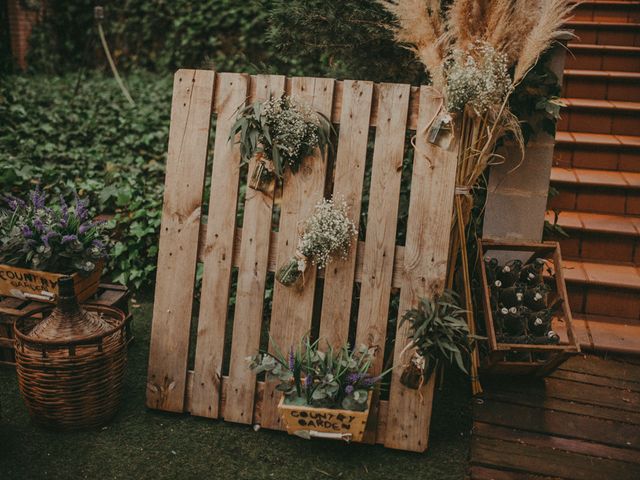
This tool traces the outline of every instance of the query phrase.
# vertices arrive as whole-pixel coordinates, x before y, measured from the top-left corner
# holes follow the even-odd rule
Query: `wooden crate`
[[[531,374],[538,376],[547,375],[572,355],[579,353],[580,349],[576,341],[564,278],[560,248],[558,242],[530,243],[513,243],[483,239],[479,241],[479,255],[481,266],[485,326],[489,352],[483,359],[481,365],[483,371],[487,373],[521,375]],[[557,316],[553,320],[554,329],[566,332],[566,336],[556,345],[511,344],[498,342],[490,299],[490,291],[483,259],[486,255],[499,257],[503,259],[520,258],[526,263],[528,259],[541,258],[549,260],[553,266],[551,276],[546,276],[545,281],[552,289],[550,295],[562,297],[562,314]],[[529,361],[515,361],[510,359],[514,355],[522,355],[529,358]],[[547,358],[543,360],[535,360],[536,354],[543,354]]]
[[[49,303],[55,303],[57,296],[57,284],[59,279],[66,275],[16,267],[8,265],[0,264],[0,297],[13,297],[23,301],[27,300]],[[80,303],[92,296],[97,292],[104,264],[99,263],[95,270],[89,276],[83,276],[78,273],[71,275],[74,281],[74,287],[76,295]]]
[[[11,366],[15,366],[13,324],[16,318],[29,313],[46,305],[45,303],[9,297],[0,297],[0,365]],[[115,307],[120,309],[127,313],[127,333],[131,341],[133,339],[131,328],[131,317],[128,306],[129,296],[129,292],[124,286],[111,284],[99,284],[96,294],[91,298],[86,300],[89,303],[100,304]]]
[[[427,143],[423,132],[442,104],[429,87],[315,78],[286,78],[282,76],[255,76],[199,70],[180,70],[175,74],[147,387],[147,405],[151,408],[213,418],[276,429],[284,429],[278,410],[279,394],[271,381],[259,383],[244,359],[258,351],[263,330],[263,301],[267,276],[292,255],[296,247],[299,223],[307,218],[320,198],[333,194],[347,200],[352,218],[358,225],[363,195],[368,195],[368,223],[365,241],[354,244],[347,260],[333,262],[324,274],[322,293],[314,267],[305,272],[305,288],[300,290],[275,284],[270,319],[264,319],[274,342],[286,349],[311,329],[314,304],[319,305],[319,335],[338,346],[355,330],[355,342],[379,349],[371,373],[376,374],[382,370],[391,292],[399,289],[401,313],[418,304],[419,298],[442,290],[445,281],[455,182],[456,148],[454,141],[447,151]],[[246,189],[242,229],[236,228],[240,186],[248,179],[241,175],[239,146],[227,138],[239,106],[285,93],[309,103],[340,128],[334,161],[330,162],[318,152],[304,161],[298,173],[284,175],[278,228],[272,230],[273,193]],[[408,389],[400,383],[401,368],[392,375],[388,400],[373,403],[365,441],[382,443],[387,447],[424,452],[427,446],[434,382],[428,382],[421,391]],[[408,224],[404,245],[396,245],[401,176],[408,133],[417,132],[415,161],[412,166]],[[196,264],[202,263],[203,272],[196,338],[190,338],[195,288]],[[363,191],[370,129],[375,133],[370,189]],[[217,118],[212,172],[207,172],[211,117]],[[408,325],[396,328],[395,358],[406,345]],[[361,286],[356,325],[350,324],[354,282]],[[210,212],[202,212],[205,178],[211,175]],[[236,296],[233,318],[227,318],[230,295]],[[195,342],[195,358],[190,363],[189,352]],[[228,371],[222,371],[224,357],[229,358]]]
[[[280,400],[278,408],[287,432],[291,435],[303,431],[312,431],[337,435],[348,442],[359,442],[363,440],[373,394],[370,394],[367,404],[367,409],[363,411],[356,411],[340,409],[317,408],[306,406],[284,404],[284,396]]]

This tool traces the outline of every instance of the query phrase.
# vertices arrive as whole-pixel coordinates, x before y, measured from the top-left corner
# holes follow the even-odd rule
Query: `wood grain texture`
[[[252,422],[256,381],[256,376],[248,367],[246,357],[256,354],[259,349],[263,310],[263,302],[268,264],[273,202],[273,191],[267,193],[247,187],[245,203],[241,245],[238,257],[238,274],[232,338],[226,408],[224,412],[225,420],[248,424]],[[261,101],[267,100],[271,97],[280,97],[284,91],[285,76],[257,76],[254,81],[257,93],[257,99]],[[256,163],[254,157],[249,164],[249,172],[253,171]]]
[[[214,73],[210,71],[180,70],[175,74],[174,83],[164,197],[150,347],[146,402],[148,407],[182,413],[184,404],[185,385],[198,241],[210,124],[214,91]]]
[[[452,216],[456,168],[456,142],[452,141],[447,151],[426,142],[423,131],[438,110],[439,100],[430,95],[428,87],[421,87],[416,143],[416,149],[413,167],[404,260],[405,276],[400,295],[399,315],[403,315],[405,311],[416,306],[421,297],[430,297],[442,292],[445,283]],[[424,451],[427,447],[433,396],[434,377],[419,391],[404,387],[400,381],[402,367],[393,370],[390,390],[388,427],[384,446],[405,450]],[[406,360],[399,357],[407,343],[409,331],[407,324],[402,325],[398,322],[394,352],[394,364],[399,365]]]
[[[336,159],[333,197],[337,202],[345,201],[349,208],[348,216],[357,227],[359,225],[366,158],[373,83],[358,81],[345,81],[342,99],[342,114]],[[339,349],[348,339],[356,261],[357,241],[353,240],[347,259],[335,259],[326,267],[320,328],[320,337],[334,347]]]
[[[323,196],[327,170],[327,162],[317,150],[315,155],[304,160],[298,172],[293,176],[288,169],[284,177],[278,244],[278,266],[287,262],[295,252],[298,241],[300,223],[310,216],[316,204]],[[305,288],[286,287],[277,282],[275,283],[270,330],[271,340],[269,350],[274,351],[273,341],[283,350],[288,350],[292,344],[297,344],[303,335],[309,331],[311,325],[316,279],[315,268],[310,265],[304,275]],[[305,102],[323,114],[330,116],[333,100],[334,79],[292,78],[291,97]],[[265,388],[261,424],[267,428],[280,428],[280,419],[277,409],[280,394],[276,392],[274,381],[267,381]]]
[[[249,77],[245,75],[224,73],[217,75],[215,105],[217,116],[217,132],[214,151],[207,231],[203,261],[204,265],[197,335],[191,410],[193,414],[217,419],[219,412],[220,382],[233,259],[232,255],[233,251],[239,181],[240,157],[239,145],[228,138],[238,107],[244,104],[249,88]]]

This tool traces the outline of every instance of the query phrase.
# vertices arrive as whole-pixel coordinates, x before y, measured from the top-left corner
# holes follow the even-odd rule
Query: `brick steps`
[[[640,23],[636,22],[607,22],[606,21],[571,21],[566,24],[567,28],[573,30],[577,38],[577,43],[588,44],[606,45],[627,46],[640,46]]]
[[[598,45],[592,44],[568,43],[569,52],[566,58],[566,68],[572,70],[599,70],[617,72],[640,72],[640,47]]]
[[[613,0],[611,1],[585,1],[578,4],[574,11],[573,21],[592,21],[596,20],[602,22],[636,22],[640,21],[640,2],[636,1],[620,1]]]
[[[596,315],[574,314],[572,323],[574,332],[582,350],[611,352],[627,354],[637,354],[640,350],[640,324],[628,320],[615,317]],[[561,337],[566,340],[566,330],[563,324],[555,323],[554,328]]]
[[[610,170],[617,170],[631,172],[640,172],[640,136],[621,135],[558,131],[556,135],[556,148],[554,154],[554,165],[558,167],[573,168],[586,168]]]
[[[562,211],[558,216],[557,225],[563,229],[569,236],[569,238],[559,235],[555,239],[559,241],[563,255],[568,258],[577,258],[592,261],[636,262],[640,265],[640,218],[617,215],[587,213],[589,212]],[[547,212],[547,220],[553,224],[555,219],[555,212]]]
[[[640,101],[640,90],[636,88],[640,80],[640,72],[624,71],[610,71],[567,69],[564,73],[564,94],[568,97],[584,99],[610,100],[615,101],[636,102]],[[640,57],[629,57],[629,60],[640,63]]]
[[[571,258],[566,258],[564,262],[564,273],[572,312],[577,316],[581,314],[608,316],[625,319],[640,324],[640,271],[635,263],[597,262]]]
[[[562,117],[558,123],[558,130],[573,132],[596,133],[633,136],[640,132],[640,102],[581,98],[564,98],[563,100],[567,106],[562,113]]]

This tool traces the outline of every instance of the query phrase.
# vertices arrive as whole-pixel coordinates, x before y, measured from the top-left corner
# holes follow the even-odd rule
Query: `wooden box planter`
[[[0,297],[0,366],[4,366],[15,367],[15,360],[13,326],[14,321],[19,317],[26,315],[37,309],[41,308],[47,304],[31,300],[26,300],[10,297]],[[103,305],[111,307],[115,307],[127,313],[127,323],[126,327],[129,340],[133,339],[131,328],[131,317],[128,306],[130,294],[126,287],[120,285],[108,284],[99,284],[95,295],[89,298],[88,301],[93,304]]]
[[[481,369],[487,373],[519,375],[529,374],[539,376],[547,375],[572,355],[580,352],[572,325],[572,320],[564,278],[560,248],[558,242],[530,243],[512,243],[481,239],[479,243],[483,297],[483,302],[487,341],[489,349],[488,353],[481,362]],[[560,334],[560,342],[556,344],[515,344],[498,342],[491,304],[490,293],[484,261],[486,254],[493,257],[497,256],[504,261],[514,258],[519,258],[526,262],[535,258],[542,258],[550,261],[553,273],[544,276],[544,281],[550,288],[551,299],[558,296],[563,300],[561,312],[552,319],[552,329]]]
[[[57,284],[59,279],[65,275],[16,267],[0,264],[0,296],[17,298],[23,300],[32,300],[47,303],[55,303],[57,295]],[[86,300],[97,292],[104,264],[99,263],[91,274],[87,276],[83,276],[77,273],[73,274],[76,295],[79,302]]]
[[[370,392],[366,411],[356,411],[340,409],[319,408],[306,405],[290,405],[284,403],[284,397],[281,398],[278,407],[283,422],[288,434],[293,435],[297,432],[306,431],[319,432],[318,437],[340,439],[349,442],[359,442],[363,439],[371,404],[372,396]]]

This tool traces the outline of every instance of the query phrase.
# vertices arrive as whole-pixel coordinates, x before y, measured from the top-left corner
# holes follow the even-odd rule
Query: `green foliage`
[[[59,77],[9,77],[0,82],[0,186],[2,192],[19,194],[30,190],[34,184],[40,184],[49,194],[70,196],[75,189],[80,196],[88,197],[96,213],[114,215],[118,226],[109,266],[115,281],[137,288],[151,282],[155,269],[162,200],[165,161],[171,98],[171,78],[137,72],[126,79],[137,103],[136,107],[130,107],[112,79],[95,74],[85,78],[74,75]]]
[[[283,392],[288,403],[293,404],[330,408],[342,408],[361,411],[366,409],[369,393],[380,381],[384,374],[374,377],[367,373],[374,358],[374,351],[364,346],[352,350],[347,343],[337,351],[329,344],[324,351],[319,349],[320,339],[313,342],[305,335],[295,350],[292,345],[286,357],[275,345],[275,354],[263,353],[249,358],[250,368],[258,374],[264,372],[270,377],[280,381],[276,389]]]
[[[281,73],[301,73],[303,65],[308,73],[319,73],[322,69],[322,62],[299,55],[287,57],[265,43],[267,24],[267,11],[255,0],[115,0],[106,4],[103,24],[112,53],[119,67],[125,69],[137,67],[163,72],[183,67],[196,68],[204,65],[222,71],[269,71]],[[66,1],[62,0],[49,0],[46,19],[35,29],[31,42],[30,65],[33,70],[47,72],[63,72],[82,66],[106,66],[92,12],[95,2],[87,0]]]
[[[410,338],[413,344],[430,365],[439,363],[456,364],[461,371],[466,372],[465,361],[469,355],[471,338],[465,316],[465,311],[458,306],[458,298],[455,292],[446,290],[441,294],[431,299],[422,297],[417,307],[409,310],[402,316],[401,325],[408,321],[410,330]]]

